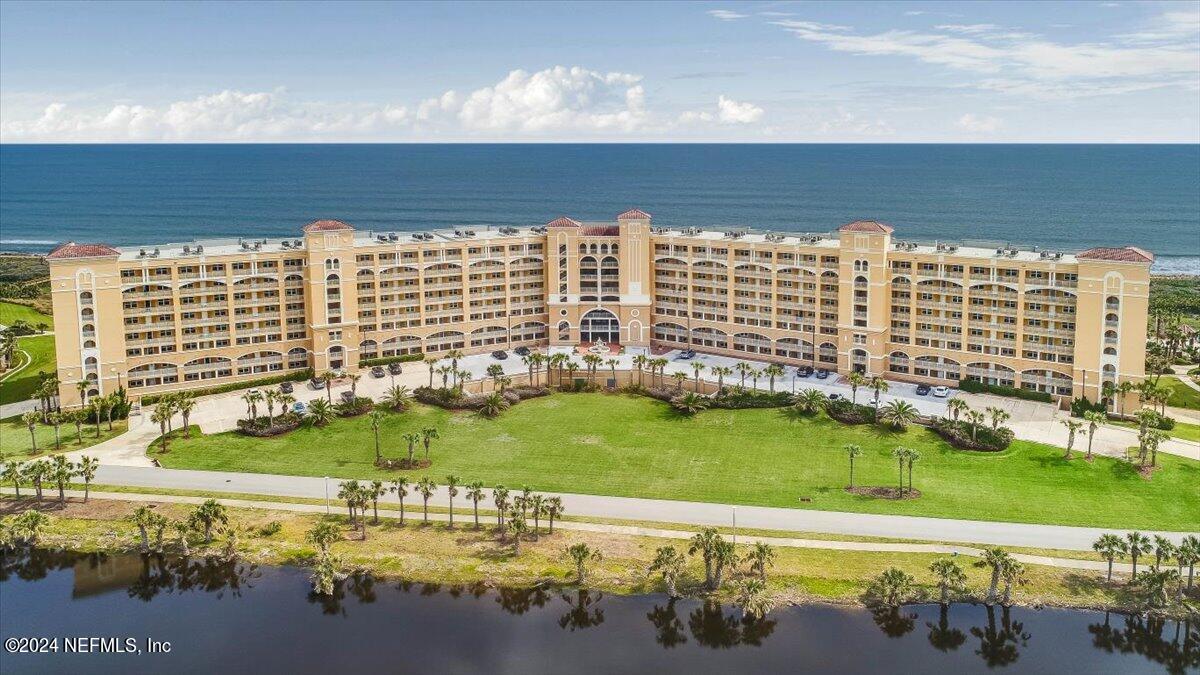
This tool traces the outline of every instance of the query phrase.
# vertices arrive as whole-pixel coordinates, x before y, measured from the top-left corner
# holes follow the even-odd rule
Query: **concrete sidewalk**
[[[984,553],[981,549],[947,544],[930,544],[844,541],[746,535],[739,535],[735,537],[737,544],[765,543],[777,547],[876,552],[940,554],[979,557]],[[680,540],[687,540],[696,534],[692,531],[558,520],[555,525],[558,529]],[[230,507],[309,513],[334,513],[341,515],[342,509],[330,509],[323,505],[234,499],[216,499],[220,504]],[[1107,572],[1107,562],[1012,553],[1014,558],[1024,563],[1099,572]],[[203,497],[91,491],[91,498],[124,501],[187,504],[199,504],[207,500]],[[463,528],[472,524],[470,511],[455,509]],[[1113,572],[1128,573],[1132,571],[1132,565],[1114,562]],[[444,513],[430,513],[428,519],[441,522],[449,521],[449,515]],[[379,513],[380,518],[399,519],[398,511],[384,510]],[[69,497],[83,498],[83,491],[68,490],[64,493]],[[0,494],[14,494],[12,488],[0,488]],[[416,511],[409,511],[407,520],[416,521]]]
[[[753,529],[821,533],[903,539],[1077,550],[1090,550],[1093,542],[1109,529],[823,511],[772,507],[742,506],[677,501],[559,493],[569,515],[707,526],[735,526]],[[95,479],[95,484],[309,498],[336,498],[340,479],[223,472],[162,469],[125,466],[100,466]],[[434,506],[448,506],[448,496],[440,488],[430,502]],[[1177,543],[1185,533],[1146,532],[1165,535]],[[390,495],[382,501],[396,503],[395,497]],[[491,504],[491,493],[487,491],[486,502]]]

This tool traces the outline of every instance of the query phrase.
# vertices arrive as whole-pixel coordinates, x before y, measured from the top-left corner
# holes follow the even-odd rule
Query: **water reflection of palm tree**
[[[532,588],[502,588],[498,590],[496,600],[504,611],[511,614],[520,615],[529,611],[534,607],[543,607],[550,600],[550,595],[545,589],[538,587]]]
[[[733,614],[725,614],[720,603],[711,600],[707,600],[690,614],[688,624],[691,634],[698,644],[712,648],[731,648],[739,644],[741,639],[740,623]]]
[[[593,607],[603,598],[603,594],[598,592],[594,594],[585,589],[577,589],[574,600],[567,593],[561,596],[572,608],[558,620],[559,627],[572,631],[580,630],[596,626],[604,622],[604,610],[599,607]]]
[[[1001,609],[1001,624],[997,626],[995,613],[996,609],[992,606],[986,606],[988,622],[986,627],[971,627],[971,634],[980,639],[980,645],[976,652],[990,668],[1013,664],[1019,657],[1019,647],[1025,646],[1030,636],[1023,632],[1023,623],[1011,621],[1010,609],[1006,606]]]
[[[349,587],[348,591],[352,595],[362,604],[368,604],[372,603],[377,599],[377,595],[375,591],[375,579],[370,573],[355,572],[347,577],[346,581]]]
[[[936,625],[930,622],[925,622],[929,630],[928,638],[930,645],[942,652],[951,652],[960,647],[966,640],[966,634],[957,628],[950,626],[948,618],[949,605],[940,605],[939,621]]]
[[[1106,612],[1104,622],[1091,624],[1088,629],[1093,636],[1093,646],[1108,653],[1140,654],[1150,660],[1163,665],[1168,673],[1185,673],[1200,667],[1200,627],[1192,625],[1191,621],[1176,621],[1170,640],[1163,635],[1167,620],[1160,616],[1124,616],[1125,625],[1123,629],[1117,629],[1110,625],[1110,614]]]
[[[775,620],[763,617],[743,616],[742,620],[742,631],[741,642],[743,645],[756,646],[761,646],[764,640],[772,634],[777,624]]]
[[[665,607],[657,605],[646,615],[656,630],[655,641],[665,649],[670,649],[687,642],[687,638],[683,632],[683,624],[679,619],[675,607],[676,599],[671,597]]]
[[[903,607],[880,607],[872,610],[873,620],[885,635],[891,638],[898,638],[902,637],[915,629],[916,614],[906,612]]]

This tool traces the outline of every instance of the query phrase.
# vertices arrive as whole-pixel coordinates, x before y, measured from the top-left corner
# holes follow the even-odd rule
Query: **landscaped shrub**
[[[492,392],[477,394],[464,394],[453,388],[441,388],[419,387],[412,393],[418,402],[451,410],[479,410]],[[538,387],[516,387],[504,390],[503,397],[511,405],[518,403],[522,400],[549,395],[550,389]]]
[[[1108,407],[1106,401],[1102,400],[1093,404],[1086,396],[1073,399],[1070,407],[1072,416],[1077,417],[1083,417],[1084,413],[1089,412],[1096,412],[1105,413]]]
[[[107,421],[111,417],[112,420],[120,420],[128,417],[132,404],[128,399],[126,391],[124,387],[120,387],[116,392],[116,403],[112,407],[111,411],[107,410],[103,411],[99,416],[101,422]],[[95,424],[97,415],[89,412],[86,418],[86,423],[91,424]]]
[[[335,408],[340,416],[345,417],[351,417],[361,415],[371,410],[374,406],[374,401],[367,397],[355,397],[352,401],[336,404]]]
[[[938,434],[956,448],[992,452],[1004,450],[1010,445],[1014,437],[1012,430],[1005,427],[1001,427],[994,431],[988,426],[980,425],[975,430],[975,438],[972,440],[972,427],[967,421],[955,421],[949,418],[943,418],[935,422],[932,427]]]
[[[261,417],[253,421],[242,419],[236,421],[238,432],[244,435],[255,437],[268,437],[277,436],[292,431],[301,426],[303,420],[300,416],[290,412],[286,412],[274,418],[269,425],[267,418]]]
[[[424,354],[420,352],[403,355],[364,359],[360,359],[359,364],[360,367],[369,367],[379,365],[386,365],[392,363],[398,363],[424,361]]]
[[[245,381],[234,382],[212,387],[189,390],[194,396],[199,397],[244,389],[269,386],[288,381],[301,381],[311,379],[313,375],[313,370],[309,368],[290,373],[276,376]],[[140,403],[145,406],[156,404],[164,394],[151,394],[141,398]]]
[[[826,412],[831,418],[843,423],[854,425],[865,424],[874,422],[875,416],[875,411],[873,407],[854,403],[846,399],[830,400],[826,405]]]
[[[961,390],[971,393],[987,393],[1001,396],[1012,397],[1028,400],[1044,402],[1053,402],[1053,396],[1048,393],[999,385],[991,385],[968,379],[962,379],[958,385]]]
[[[725,389],[712,400],[711,407],[731,409],[765,408],[784,407],[791,405],[792,401],[791,395],[787,392],[770,392],[736,387]]]

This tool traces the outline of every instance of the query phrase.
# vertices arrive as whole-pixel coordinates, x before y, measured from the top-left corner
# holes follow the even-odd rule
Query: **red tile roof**
[[[618,236],[620,233],[620,227],[617,225],[585,225],[580,228],[580,234],[586,236]]]
[[[879,233],[890,233],[895,230],[890,226],[873,220],[859,220],[844,225],[839,228],[840,232]]]
[[[1125,262],[1152,263],[1155,259],[1153,254],[1138,247],[1129,246],[1125,247],[1100,247],[1092,248],[1077,254],[1076,259],[1082,259],[1103,260]]]
[[[73,242],[67,242],[56,247],[46,258],[51,259],[63,259],[92,257],[115,256],[120,255],[118,250],[105,244],[95,243],[80,244]]]
[[[650,220],[652,216],[638,208],[632,208],[617,216],[617,220]]]
[[[566,216],[562,216],[547,223],[547,227],[578,227],[580,223]]]
[[[304,233],[317,232],[337,231],[344,230],[353,230],[354,228],[345,222],[337,220],[329,220],[329,219],[313,221],[303,228]]]

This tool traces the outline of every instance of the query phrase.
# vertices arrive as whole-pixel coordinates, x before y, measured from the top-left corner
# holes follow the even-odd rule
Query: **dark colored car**
[[[402,368],[400,362],[392,362],[387,365],[388,372],[392,375],[398,375],[402,373]]]
[[[919,384],[916,388],[916,394],[919,395],[924,396],[929,394],[931,390],[930,386],[926,384]]]
[[[354,394],[349,390],[345,390],[340,393],[340,398],[343,402],[348,403],[353,402]]]
[[[498,350],[491,353],[492,357],[498,360],[504,360],[508,358],[507,352],[502,350]]]
[[[371,368],[370,373],[372,377],[379,378],[383,378],[386,374],[386,373],[383,367],[378,365]]]
[[[822,368],[817,370],[816,371],[816,379],[827,379],[829,375],[829,370]]]
[[[811,366],[800,366],[797,370],[798,375],[803,378],[806,378],[812,376],[814,372],[814,368]]]
[[[286,394],[290,394],[294,391],[294,387],[293,383],[289,381],[284,381],[286,382],[281,383],[279,388],[280,392]]]
[[[319,390],[324,388],[324,383],[322,379],[314,377],[309,380],[309,387],[314,390]]]
[[[685,360],[689,360],[695,358],[696,354],[695,350],[689,349],[684,349],[678,356],[679,359]]]
[[[521,346],[514,349],[514,353],[515,353],[519,356],[527,356],[532,352],[529,348],[525,346]]]
[[[842,395],[836,393],[832,393],[828,395],[828,400],[833,401],[841,400],[843,398]]]

